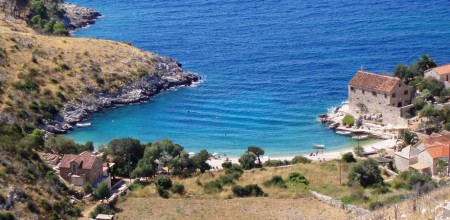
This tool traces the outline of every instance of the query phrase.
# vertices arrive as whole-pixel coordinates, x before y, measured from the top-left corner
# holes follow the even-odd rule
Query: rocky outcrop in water
[[[103,93],[95,92],[91,95],[83,98],[75,103],[69,103],[65,104],[60,117],[52,120],[45,121],[43,129],[52,133],[64,133],[71,128],[71,124],[76,123],[88,118],[93,113],[98,112],[106,108],[110,108],[126,104],[135,103],[147,100],[151,97],[163,90],[179,86],[188,86],[200,79],[195,74],[184,72],[181,67],[181,64],[169,58],[161,58],[156,68],[160,75],[146,75],[142,77],[137,81],[126,85],[116,93]]]
[[[101,14],[89,8],[84,7],[76,5],[69,3],[63,2],[59,4],[59,7],[65,11],[65,15],[61,18],[60,17],[60,21],[64,23],[66,28],[69,30],[73,30],[82,28],[95,23],[95,19],[96,19],[101,16]]]

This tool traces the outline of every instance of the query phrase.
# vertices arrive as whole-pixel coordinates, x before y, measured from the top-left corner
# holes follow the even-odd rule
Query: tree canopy
[[[112,162],[116,164],[113,166],[111,171],[115,174],[128,177],[132,171],[136,168],[138,161],[143,157],[144,151],[144,147],[139,140],[128,138],[121,139],[114,139],[107,145],[106,153],[112,158]]]
[[[370,158],[366,160],[362,160],[352,164],[350,167],[348,175],[348,179],[350,184],[358,183],[359,184],[364,187],[367,187],[377,183],[381,183],[383,182],[383,178],[381,176],[381,172],[376,161]]]

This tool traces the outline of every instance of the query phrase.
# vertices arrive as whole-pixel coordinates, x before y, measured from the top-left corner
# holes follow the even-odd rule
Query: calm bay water
[[[337,135],[316,121],[316,116],[347,99],[347,83],[360,66],[371,72],[391,72],[398,63],[411,63],[423,53],[429,53],[439,64],[450,63],[450,3],[446,1],[321,1],[317,2],[284,0],[280,1],[173,1],[149,0],[131,1],[71,0],[70,2],[92,8],[104,15],[94,26],[74,32],[74,36],[99,38],[130,42],[137,47],[171,57],[182,63],[185,70],[198,73],[205,81],[196,87],[164,92],[143,104],[121,107],[96,114],[90,120],[92,127],[76,129],[67,135],[79,142],[92,141],[97,144],[107,144],[112,138],[131,137],[147,142],[169,138],[182,145],[190,152],[205,149],[234,156],[239,155],[251,144],[264,148],[269,156],[276,156],[310,152],[313,143],[322,143],[331,149],[343,147],[353,144],[350,138]]]

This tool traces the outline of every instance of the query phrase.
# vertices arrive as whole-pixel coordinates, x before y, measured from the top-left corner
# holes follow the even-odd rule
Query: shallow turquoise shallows
[[[146,103],[122,107],[95,114],[90,120],[92,127],[76,129],[67,135],[79,142],[93,141],[97,144],[107,144],[112,138],[131,137],[147,142],[169,138],[191,151],[206,150],[234,156],[242,154],[248,145],[262,146],[268,156],[280,156],[311,152],[313,143],[325,144],[330,150],[356,144],[348,138],[337,135],[316,121],[316,116],[347,99],[347,83],[359,68],[379,73],[392,71],[398,63],[411,63],[423,53],[429,53],[439,64],[450,63],[450,6],[448,1],[371,1],[367,0],[351,1],[297,1],[290,0],[272,1],[217,1],[107,0],[71,0],[70,2],[93,8],[104,15],[95,25],[75,32],[74,36],[99,38],[130,42],[137,47],[171,57],[182,63],[185,70],[197,73],[205,80],[196,87],[163,92]]]

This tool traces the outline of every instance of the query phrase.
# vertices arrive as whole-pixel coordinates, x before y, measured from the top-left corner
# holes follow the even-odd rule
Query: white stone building
[[[348,87],[349,105],[350,109],[356,112],[361,112],[361,105],[365,106],[366,111],[372,114],[381,113],[383,117],[383,124],[399,124],[398,121],[404,121],[400,119],[414,106],[411,103],[414,89],[406,85],[400,78],[386,75],[383,75],[367,72],[363,70],[358,71],[349,83]]]
[[[450,87],[450,64],[447,64],[447,65],[436,67],[425,71],[424,76],[426,79],[429,78],[433,78],[443,83],[444,83],[445,87],[448,88]]]

